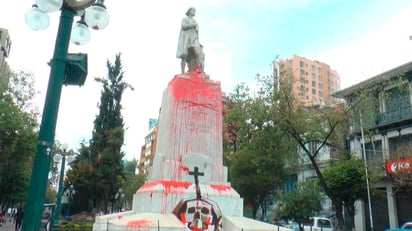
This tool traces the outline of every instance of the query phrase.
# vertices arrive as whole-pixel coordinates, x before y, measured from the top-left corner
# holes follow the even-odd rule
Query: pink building
[[[293,57],[285,60],[279,60],[274,70],[275,76],[275,80],[278,84],[279,78],[288,77],[294,77],[293,86],[293,91],[295,96],[298,101],[307,106],[316,105],[333,105],[339,101],[331,95],[340,89],[340,77],[336,70],[331,69],[329,65],[315,60],[310,60],[304,57],[294,55]]]

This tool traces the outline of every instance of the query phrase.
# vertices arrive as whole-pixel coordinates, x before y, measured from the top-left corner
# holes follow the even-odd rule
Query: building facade
[[[328,64],[315,60],[311,60],[301,56],[295,55],[293,57],[283,60],[279,60],[274,67],[275,86],[278,90],[282,85],[282,78],[294,78],[291,82],[292,86],[292,92],[296,100],[304,107],[331,107],[343,101],[331,95],[340,89],[340,77],[337,71],[330,68]],[[316,178],[317,175],[306,153],[300,148],[298,148],[298,154],[300,162],[299,169],[296,173],[291,175],[290,179],[285,182],[284,187],[284,191],[290,191],[295,189],[299,183],[311,178]],[[331,148],[326,145],[319,150],[316,161],[321,169],[328,167],[331,161],[334,157],[334,153]],[[324,215],[330,215],[332,211],[331,201],[327,198],[323,204],[323,209],[320,213]],[[320,144],[316,143],[308,143],[305,147],[309,150],[314,150],[318,149]]]
[[[6,58],[9,57],[11,46],[11,42],[9,34],[7,29],[1,28],[0,29],[0,88],[5,87],[7,86],[8,82],[10,69],[6,61]]]
[[[334,92],[340,90],[340,77],[336,70],[331,69],[329,65],[315,60],[310,60],[304,57],[294,55],[293,57],[285,60],[279,60],[275,66],[275,84],[280,85],[279,78],[288,77],[294,77],[293,86],[293,93],[296,99],[304,105],[306,106],[317,105],[332,105],[336,103],[337,99],[331,95]]]
[[[139,174],[148,174],[148,170],[153,164],[154,155],[155,155],[158,131],[158,120],[156,119],[149,119],[149,131],[147,135],[145,137],[145,143],[141,148],[141,152],[139,166]]]
[[[360,158],[366,158],[366,165],[369,175],[380,179],[371,187],[373,192],[369,200],[357,203],[357,214],[355,218],[356,230],[381,230],[398,227],[404,223],[412,220],[412,137],[412,62],[410,62],[380,74],[360,83],[335,93],[336,96],[345,100],[348,107],[356,106],[357,110],[353,111],[348,141],[350,151]]]

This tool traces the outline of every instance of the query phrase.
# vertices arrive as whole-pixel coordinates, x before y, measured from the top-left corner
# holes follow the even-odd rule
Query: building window
[[[412,149],[411,147],[412,145],[412,135],[405,135],[401,136],[397,136],[389,139],[389,148],[391,157],[389,158],[394,159],[399,159],[405,157],[410,157]]]
[[[412,105],[411,104],[408,91],[406,86],[402,86],[402,88],[404,87],[405,89],[395,88],[385,91],[386,105],[386,112],[400,112],[404,109],[408,109]]]

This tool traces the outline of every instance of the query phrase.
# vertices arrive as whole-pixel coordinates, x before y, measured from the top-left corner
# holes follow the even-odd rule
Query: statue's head
[[[193,7],[191,7],[187,10],[186,15],[186,16],[190,16],[190,15],[194,16],[196,11],[197,10]]]

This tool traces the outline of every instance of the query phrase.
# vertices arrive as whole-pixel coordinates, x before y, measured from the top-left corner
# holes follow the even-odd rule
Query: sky
[[[105,0],[105,4],[110,17],[109,27],[99,31],[92,30],[89,43],[82,46],[70,45],[69,53],[88,53],[88,75],[84,86],[69,86],[63,87],[56,130],[56,140],[75,150],[80,147],[80,142],[90,140],[93,128],[93,122],[97,114],[102,86],[94,81],[95,77],[103,78],[107,76],[107,61],[114,62],[116,54],[121,54],[125,81],[134,87],[134,91],[126,90],[121,101],[123,108],[122,113],[125,125],[125,144],[123,148],[127,159],[139,159],[141,147],[148,132],[149,118],[158,118],[163,92],[172,78],[180,72],[180,61],[176,57],[177,42],[181,21],[189,7],[197,8],[196,18],[200,28],[199,36],[205,52],[205,71],[214,81],[220,81],[224,92],[230,93],[238,83],[245,82],[251,86],[255,84],[255,74],[271,74],[273,61],[278,57],[284,59],[297,55],[329,64],[332,69],[337,70],[341,79],[341,89],[345,88],[412,60],[412,41],[408,39],[412,32],[412,2],[408,0],[288,0],[136,0]],[[47,62],[52,58],[60,12],[50,13],[50,26],[44,31],[33,31],[25,24],[24,16],[35,0],[0,0],[0,27],[8,29],[12,43],[10,55],[6,60],[14,71],[23,70],[34,74],[36,90],[40,91],[35,100],[40,112],[42,112],[50,71]]]

